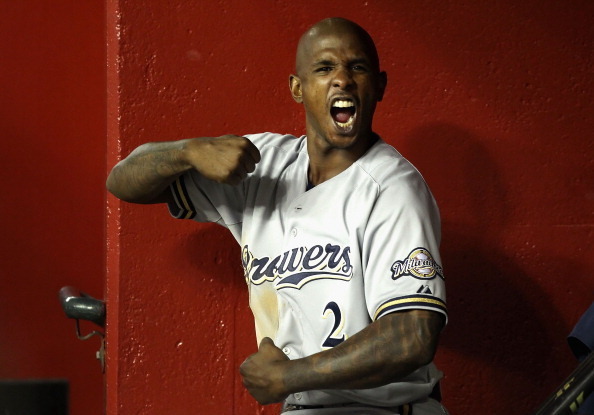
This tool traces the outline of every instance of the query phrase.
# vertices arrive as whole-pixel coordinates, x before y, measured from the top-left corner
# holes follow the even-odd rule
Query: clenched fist
[[[273,341],[269,338],[264,338],[260,344],[258,352],[248,357],[240,367],[240,372],[243,378],[243,383],[251,395],[261,404],[267,404],[280,402],[286,398],[289,394],[285,389],[283,378],[287,365],[290,361],[280,349],[274,345]]]
[[[191,139],[187,141],[184,149],[185,159],[190,165],[206,178],[221,183],[235,185],[241,182],[250,173],[254,171],[256,165],[260,160],[260,155],[259,151],[255,145],[245,137],[233,135],[226,135],[216,138],[208,137]]]

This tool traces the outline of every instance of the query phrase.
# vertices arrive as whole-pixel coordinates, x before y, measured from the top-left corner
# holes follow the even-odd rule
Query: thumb
[[[274,346],[274,343],[272,339],[268,337],[264,337],[261,341],[259,347],[259,349],[266,346]]]

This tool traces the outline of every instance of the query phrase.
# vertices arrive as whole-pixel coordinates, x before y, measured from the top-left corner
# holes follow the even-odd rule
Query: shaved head
[[[302,35],[298,44],[296,56],[295,70],[298,75],[302,72],[302,70],[312,53],[313,47],[319,39],[325,36],[332,35],[338,36],[345,35],[355,35],[362,44],[376,72],[379,72],[379,59],[375,45],[370,35],[359,25],[347,19],[336,17],[322,20],[315,24]]]

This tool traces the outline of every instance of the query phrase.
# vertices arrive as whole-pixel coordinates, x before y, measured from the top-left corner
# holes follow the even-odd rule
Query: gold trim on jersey
[[[179,176],[171,185],[171,189],[177,205],[180,210],[176,216],[179,219],[192,219],[196,214],[195,209],[190,199],[186,189],[183,176]]]
[[[447,310],[445,302],[438,298],[434,297],[419,295],[417,294],[396,299],[388,300],[378,307],[373,319],[374,321],[382,315],[405,308],[409,309],[414,308],[431,308],[441,312],[447,315]]]

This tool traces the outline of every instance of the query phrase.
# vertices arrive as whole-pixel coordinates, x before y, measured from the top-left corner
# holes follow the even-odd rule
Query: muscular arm
[[[344,342],[330,350],[324,351],[302,359],[287,360],[283,353],[268,338],[263,341],[258,352],[246,360],[240,369],[243,376],[245,385],[253,396],[261,403],[271,403],[281,401],[290,393],[319,389],[362,389],[376,387],[397,381],[422,366],[432,361],[437,345],[439,334],[444,324],[444,317],[435,312],[422,310],[412,310],[386,315]]]
[[[107,179],[106,186],[109,191],[117,197],[125,201],[136,203],[158,203],[170,201],[171,197],[167,188],[177,177],[190,169],[194,169],[207,178],[224,184],[236,184],[243,180],[248,173],[253,171],[260,158],[259,150],[245,137],[229,135],[216,138],[209,137],[189,139],[171,142],[149,143],[139,146],[127,157],[114,166]]]

